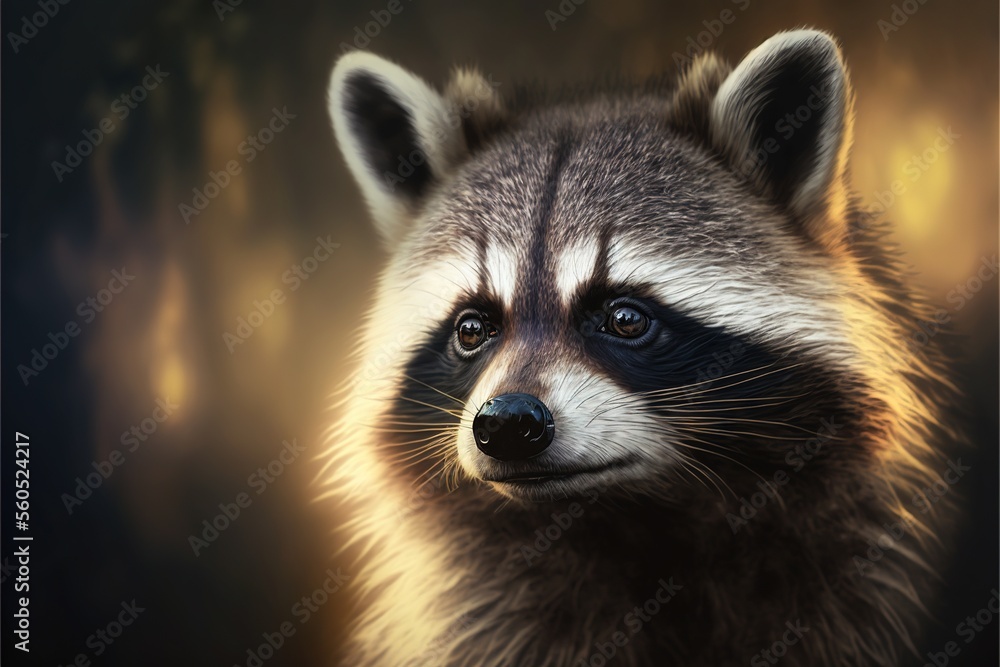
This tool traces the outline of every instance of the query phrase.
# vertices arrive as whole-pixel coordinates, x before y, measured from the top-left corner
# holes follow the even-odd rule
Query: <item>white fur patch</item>
[[[551,364],[539,369],[540,390],[537,397],[551,410],[556,427],[555,439],[545,455],[554,467],[567,469],[596,468],[615,463],[642,460],[652,469],[672,458],[669,452],[671,437],[655,419],[644,420],[640,417],[643,404],[638,397],[625,392],[609,379],[578,364],[553,359]],[[472,422],[476,408],[498,393],[519,390],[503,384],[510,371],[518,362],[516,354],[511,354],[497,362],[483,373],[477,386],[471,395],[458,432],[457,449],[459,461],[469,475],[477,478],[493,476],[499,467],[495,461],[478,450],[472,435]],[[601,484],[619,482],[620,471],[610,470],[602,474]]]
[[[467,254],[446,255],[434,263],[415,270],[404,252],[396,257],[383,278],[385,285],[404,285],[401,289],[387,288],[382,290],[382,295],[364,328],[362,355],[365,362],[358,368],[356,379],[361,384],[354,393],[364,401],[369,412],[374,406],[387,403],[398,389],[400,371],[423,342],[427,332],[455,310],[457,301],[465,294],[474,292],[478,281],[477,267],[467,263]]]
[[[490,287],[493,292],[504,304],[512,304],[517,281],[518,263],[517,256],[509,247],[505,247],[500,244],[494,243],[487,247],[484,270]]]
[[[723,327],[734,333],[748,335],[753,339],[777,342],[795,341],[799,344],[810,343],[830,359],[849,360],[853,357],[850,339],[839,307],[840,301],[836,287],[829,279],[829,268],[803,266],[799,271],[787,271],[775,281],[775,273],[769,276],[757,266],[712,259],[706,256],[665,258],[654,253],[648,255],[639,247],[629,247],[620,238],[612,241],[609,248],[609,276],[611,281],[647,283],[652,286],[661,302],[706,324]]]
[[[594,240],[584,239],[568,247],[559,257],[557,261],[556,274],[557,288],[561,299],[564,305],[570,305],[579,287],[592,277],[600,250],[598,243]]]

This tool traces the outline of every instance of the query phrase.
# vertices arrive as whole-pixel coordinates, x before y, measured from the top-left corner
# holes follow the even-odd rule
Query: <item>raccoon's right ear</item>
[[[807,236],[830,249],[841,246],[845,235],[844,214],[848,203],[847,164],[851,141],[853,99],[847,70],[837,43],[827,34],[818,30],[803,29],[776,34],[751,52],[721,83],[710,107],[709,133],[712,145],[728,158],[731,166],[739,175],[782,206],[798,221]]]
[[[342,56],[333,70],[328,95],[329,110],[337,140],[348,166],[361,190],[383,241],[389,245],[399,239],[433,184],[446,178],[469,153],[468,137],[472,119],[453,95],[443,96],[417,76],[382,58],[366,52],[356,51]],[[454,78],[461,90],[476,86],[480,97],[495,97],[494,89],[482,90],[484,79],[474,72]]]

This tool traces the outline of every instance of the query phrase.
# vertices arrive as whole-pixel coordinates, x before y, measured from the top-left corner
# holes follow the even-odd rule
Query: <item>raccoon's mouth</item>
[[[625,461],[621,461],[594,467],[568,470],[539,470],[515,472],[501,475],[483,476],[484,481],[526,487],[536,486],[551,482],[563,481],[578,476],[599,474],[623,467],[629,463]]]
[[[565,479],[580,473],[574,472],[531,472],[527,473],[516,474],[497,478],[483,478],[487,481],[497,483],[515,484],[534,485],[552,481],[556,481]]]

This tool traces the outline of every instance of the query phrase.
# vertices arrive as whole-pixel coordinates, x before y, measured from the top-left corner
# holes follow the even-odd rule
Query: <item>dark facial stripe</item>
[[[664,392],[645,396],[654,413],[683,436],[688,445],[728,456],[765,476],[778,469],[797,465],[803,451],[818,449],[810,459],[809,474],[819,473],[825,466],[870,455],[860,434],[865,407],[858,403],[859,392],[847,386],[842,376],[804,355],[755,343],[717,327],[707,326],[648,300],[641,300],[656,320],[651,338],[640,347],[596,330],[585,336],[576,331],[581,356],[596,373],[606,374],[629,393]],[[708,451],[681,450],[717,470],[729,469],[728,481],[744,479],[750,487],[759,480],[744,468]],[[620,296],[621,289],[591,294],[592,306],[579,312],[580,321],[602,308],[607,295]]]
[[[558,190],[559,179],[566,166],[572,147],[567,138],[560,137],[551,160],[543,190],[540,194],[533,215],[534,232],[527,267],[527,274],[520,278],[514,300],[518,313],[518,320],[522,325],[536,327],[544,322],[549,313],[546,304],[559,304],[554,271],[551,259],[551,245],[550,224]]]
[[[417,478],[440,466],[446,456],[454,456],[454,452],[425,457],[417,452],[439,435],[448,434],[447,447],[454,448],[454,434],[459,424],[462,406],[469,398],[489,359],[500,344],[501,340],[490,340],[471,358],[462,358],[454,347],[456,312],[445,319],[433,330],[402,372],[398,393],[389,410],[381,415],[381,423],[386,430],[380,441],[383,455],[391,459],[414,456],[392,467],[409,477]],[[469,301],[485,312],[495,312],[496,305]],[[474,415],[478,406],[469,406],[470,413]]]
[[[490,283],[486,268],[488,249],[488,240],[485,234],[480,233],[475,236],[477,250],[478,294],[486,294],[489,290]]]
[[[609,280],[610,265],[609,264],[609,250],[613,234],[613,228],[609,225],[601,227],[598,242],[599,243],[597,256],[589,282],[592,284],[607,284]]]

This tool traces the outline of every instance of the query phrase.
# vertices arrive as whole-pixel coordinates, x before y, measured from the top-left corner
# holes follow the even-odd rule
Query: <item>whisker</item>
[[[764,395],[727,398],[709,398],[702,400],[684,403],[684,405],[695,405],[721,403],[734,402],[745,402],[767,400],[789,400],[808,396],[811,395],[807,392],[802,394],[792,395],[772,396]]]
[[[748,423],[769,425],[782,427],[799,431],[813,437],[820,437],[831,440],[844,440],[842,438],[831,435],[822,435],[803,427],[793,424],[768,420],[753,419],[749,418],[726,417],[721,420],[716,420],[722,423]],[[707,417],[690,416],[685,418],[690,421],[696,422],[701,421],[712,421]],[[679,419],[685,419],[682,414]],[[670,423],[675,423],[673,417]]]
[[[607,402],[612,404],[628,400],[635,396],[646,399],[651,398],[655,400],[648,403],[672,401],[678,398],[699,397],[704,398],[707,394],[741,385],[746,382],[766,377],[771,374],[803,364],[796,364],[763,373],[759,375],[733,383],[718,385],[696,390],[703,382],[697,382],[679,386],[622,395],[611,398]],[[752,369],[722,376],[711,382],[720,382],[749,373],[753,373],[773,367],[778,361]],[[718,399],[721,400],[756,400],[758,397],[744,397],[739,399]]]
[[[674,427],[673,422],[660,423],[651,418],[644,419],[624,417],[615,419],[615,424],[619,426],[635,426],[639,430],[652,428],[656,429],[654,435],[666,435],[668,442],[673,442],[678,434],[682,430],[679,426],[676,433],[664,428],[666,426]],[[745,451],[727,444],[717,443],[712,443],[716,448],[735,453],[742,453]]]
[[[699,483],[703,488],[710,489],[702,478],[698,476],[690,469],[685,457],[684,457],[679,453],[675,453],[676,459],[678,466],[678,471],[682,476],[681,478],[689,485],[695,482]]]
[[[453,416],[461,415],[460,411],[449,409],[439,406],[407,396],[401,394],[400,398],[422,406],[432,408]]]
[[[725,494],[713,478],[718,479],[734,498],[736,498],[736,494],[720,475],[709,466],[683,454],[684,466],[693,474],[697,473],[703,476],[705,480],[712,484],[723,500],[725,500]],[[706,489],[709,486],[705,485]]]
[[[642,392],[638,395],[646,396],[661,395],[679,395],[696,396],[742,385],[748,382],[758,380],[777,373],[805,365],[801,362],[765,372],[733,383],[716,385],[695,391],[690,391],[689,389],[698,387],[701,382],[687,384],[681,386],[647,392]],[[767,365],[726,375],[710,382],[719,382],[770,368],[778,363],[779,360]]]
[[[413,422],[389,420],[380,422],[380,425],[408,426],[421,427],[431,427],[435,426],[442,427],[453,427],[457,425],[457,422],[441,422],[437,423],[429,422]]]
[[[444,434],[425,438],[417,447],[402,447],[398,446],[380,447],[377,449],[388,451],[387,457],[391,459],[414,452],[425,451],[430,448],[436,447],[444,443],[450,442],[453,437],[449,434]]]
[[[445,461],[438,461],[435,465],[422,473],[412,482],[411,486],[416,489],[426,484],[432,483],[445,469]],[[425,476],[432,472],[435,468],[440,466],[440,469],[424,482],[420,482]],[[411,466],[415,464],[411,464]]]
[[[454,442],[456,438],[451,434],[439,434],[430,436],[420,441],[411,441],[411,444],[395,444],[395,443],[379,445],[376,449],[382,456],[389,460],[395,460],[402,456],[409,455],[415,452],[425,451],[444,443]]]
[[[583,390],[596,382],[598,378],[592,375],[586,381],[582,382],[568,399],[566,402],[569,403],[579,395]],[[580,402],[573,410],[578,410],[586,400],[584,397]]]
[[[669,410],[683,410],[687,413],[712,413],[732,411],[746,410],[754,408],[759,408],[772,407],[789,403],[793,399],[789,398],[787,400],[761,404],[749,403],[751,404],[724,408],[708,408],[692,410],[687,409],[693,406],[710,406],[717,402],[720,403],[735,399],[721,399],[717,401],[702,401],[694,403],[679,403],[665,399],[661,399],[647,404],[657,406],[666,405]],[[772,400],[779,397],[763,398],[752,399],[755,400]]]
[[[449,443],[444,441],[432,443],[406,456],[400,456],[388,457],[389,462],[393,464],[400,464],[407,463],[403,468],[413,467],[422,462],[438,456],[443,453],[447,452]]]
[[[467,402],[457,398],[429,384],[411,376],[403,374],[403,377],[420,384],[460,404],[463,408],[466,407]]]
[[[375,427],[371,427],[374,431],[385,433],[410,433],[431,432],[444,433],[446,430],[439,428],[431,428],[409,429],[391,429]]]
[[[398,443],[394,442],[380,445],[377,449],[392,449],[403,448],[411,445],[423,443],[433,439],[443,437],[448,434],[443,433],[439,435],[431,435],[421,438]]]
[[[694,432],[732,437],[744,436],[764,439],[769,440],[777,440],[799,442],[803,440],[801,437],[790,437],[766,435],[758,433],[724,430],[701,427],[696,427],[688,425],[672,423],[671,426],[676,426],[679,431]]]
[[[761,475],[748,466],[733,458],[720,453],[708,450],[703,450],[699,448],[694,448],[730,461],[743,468],[751,473],[766,483],[768,483],[766,479]],[[694,436],[688,435],[691,439],[711,447],[714,444]],[[678,442],[677,444],[683,444],[687,447],[687,443],[682,443]]]

